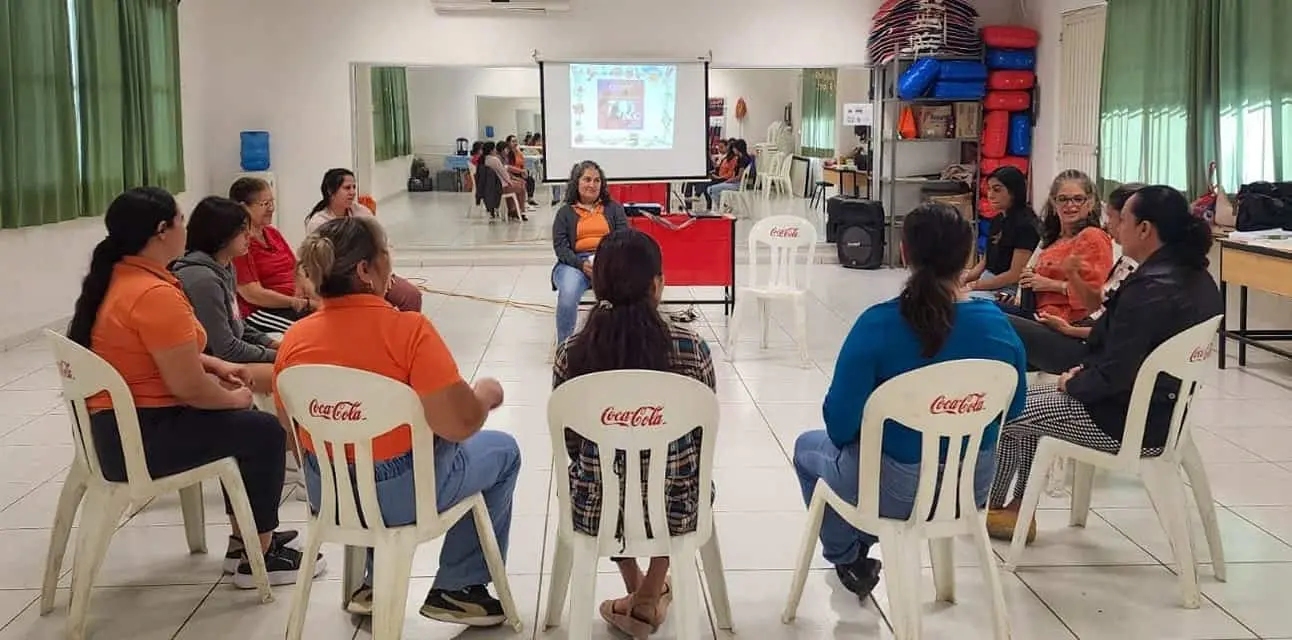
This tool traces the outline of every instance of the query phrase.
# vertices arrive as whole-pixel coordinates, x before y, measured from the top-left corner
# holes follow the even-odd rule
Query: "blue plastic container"
[[[240,135],[241,143],[241,166],[243,171],[268,171],[271,165],[270,152],[270,134],[266,131],[242,131]]]
[[[1031,155],[1032,145],[1032,122],[1029,113],[1015,113],[1010,115],[1008,138],[1008,153],[1012,156],[1027,157]]]
[[[957,100],[980,100],[986,95],[986,81],[944,81],[940,80],[933,85],[932,97],[936,99]]]
[[[988,77],[988,71],[986,65],[980,62],[970,61],[945,61],[941,63],[937,81],[957,81],[961,82],[986,81]]]
[[[1034,50],[992,49],[988,49],[986,57],[986,66],[993,70],[1034,70],[1036,63],[1036,55]]]
[[[897,91],[899,99],[910,100],[922,97],[937,79],[941,64],[938,60],[931,58],[923,58],[913,63],[899,78],[897,82]]]

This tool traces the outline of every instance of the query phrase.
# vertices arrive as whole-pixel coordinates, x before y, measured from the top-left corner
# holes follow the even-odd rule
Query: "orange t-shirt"
[[[729,180],[733,179],[735,177],[738,160],[734,155],[723,159],[719,165],[717,172],[718,177]]]
[[[175,407],[182,404],[167,387],[151,354],[194,342],[199,352],[205,350],[207,337],[178,281],[162,264],[137,256],[127,256],[113,267],[109,286],[91,332],[91,349],[119,372],[129,388],[137,408]],[[92,411],[112,408],[112,403],[106,392],[87,399],[87,408]]]
[[[1068,277],[1063,271],[1062,264],[1070,255],[1081,256],[1082,264],[1077,276],[1093,289],[1101,289],[1112,267],[1113,254],[1111,237],[1101,229],[1088,226],[1072,238],[1059,240],[1042,250],[1035,266],[1035,274],[1058,281],[1067,281]],[[1037,292],[1036,297],[1037,310],[1061,317],[1070,322],[1074,322],[1090,315],[1094,310],[1086,307],[1080,296],[1070,286],[1068,295],[1057,292]]]
[[[294,323],[284,336],[274,364],[274,383],[275,399],[280,409],[284,406],[277,394],[276,380],[279,373],[294,365],[319,364],[342,366],[379,374],[408,385],[421,397],[440,391],[463,380],[451,353],[427,318],[419,313],[398,311],[382,298],[371,294],[354,294],[325,300],[321,309]],[[398,457],[412,450],[412,439],[409,425],[403,425],[373,440],[373,458],[379,461]],[[299,432],[301,446],[308,451],[315,451],[307,434]]]
[[[576,253],[594,252],[603,238],[610,233],[609,223],[604,213],[604,206],[599,204],[591,208],[586,208],[579,204],[575,204],[574,210],[578,217],[576,229],[576,237],[574,249]]]

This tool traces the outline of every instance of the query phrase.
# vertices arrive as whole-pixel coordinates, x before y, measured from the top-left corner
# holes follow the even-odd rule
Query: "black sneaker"
[[[233,574],[237,571],[238,567],[245,559],[245,545],[240,537],[229,536],[228,546],[223,563],[223,571],[225,575]],[[299,534],[297,530],[280,530],[272,534],[271,546],[287,546],[298,538]]]
[[[270,549],[265,553],[264,557],[270,586],[278,586],[297,583],[303,557],[302,552],[285,546],[271,545]],[[239,565],[237,571],[233,576],[233,584],[237,587],[243,589],[254,589],[256,586],[249,561],[245,559]],[[322,574],[326,569],[326,562],[320,553],[315,564],[315,570],[312,579]]]
[[[880,560],[867,557],[862,557],[848,565],[836,565],[835,570],[838,578],[845,588],[857,595],[861,600],[869,596],[878,583],[882,565]]]
[[[492,627],[500,625],[506,620],[501,602],[491,596],[485,585],[475,585],[456,591],[448,591],[440,589],[431,589],[420,609],[420,615],[434,620],[476,627]]]

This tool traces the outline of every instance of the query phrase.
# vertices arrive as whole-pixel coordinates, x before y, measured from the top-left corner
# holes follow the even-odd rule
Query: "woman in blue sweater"
[[[817,479],[823,479],[841,497],[855,504],[858,499],[860,428],[863,410],[871,393],[888,379],[929,364],[962,359],[991,359],[1014,365],[1019,384],[1007,415],[1012,418],[1022,411],[1026,395],[1024,346],[1002,312],[992,301],[971,299],[958,280],[969,258],[973,239],[970,224],[948,205],[926,204],[917,208],[905,217],[901,250],[911,273],[902,293],[895,299],[870,307],[856,322],[842,346],[823,408],[826,430],[804,432],[795,443],[794,463],[806,504],[810,502]],[[879,514],[885,518],[904,519],[910,516],[918,483],[921,445],[919,433],[889,420],[884,426],[879,491]],[[867,556],[877,537],[857,530],[828,509],[820,533],[826,559],[835,565],[836,575],[845,587],[864,599],[878,582],[881,562]],[[995,447],[1000,423],[985,425],[974,488],[979,505],[985,504],[995,468]]]

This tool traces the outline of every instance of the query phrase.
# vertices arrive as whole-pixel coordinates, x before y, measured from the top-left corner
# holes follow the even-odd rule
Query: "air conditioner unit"
[[[569,0],[430,0],[437,13],[444,14],[487,13],[514,13],[540,15],[552,12],[562,12],[569,11],[570,5]]]

